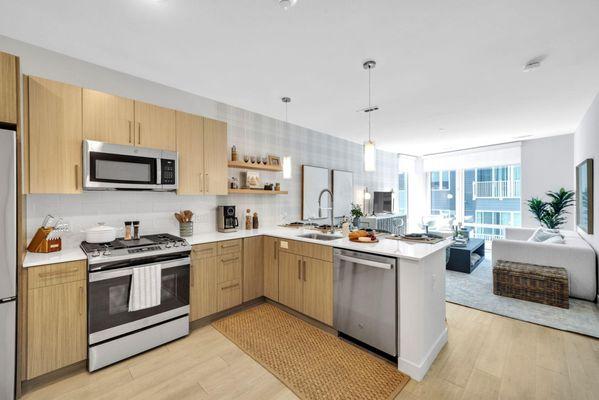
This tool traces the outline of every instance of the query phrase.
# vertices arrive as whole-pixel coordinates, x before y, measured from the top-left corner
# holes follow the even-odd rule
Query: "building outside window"
[[[441,215],[449,217],[456,217],[456,171],[434,171],[429,174],[430,182],[431,215]]]
[[[398,204],[398,211],[400,215],[408,215],[408,172],[400,172],[399,175],[399,181]]]

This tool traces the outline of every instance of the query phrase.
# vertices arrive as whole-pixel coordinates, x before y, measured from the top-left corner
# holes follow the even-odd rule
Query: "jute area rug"
[[[398,371],[395,366],[368,353],[285,312],[270,304],[263,304],[217,321],[211,325],[279,379],[300,398],[313,400],[322,399],[393,399],[403,388],[409,380],[408,376]]]

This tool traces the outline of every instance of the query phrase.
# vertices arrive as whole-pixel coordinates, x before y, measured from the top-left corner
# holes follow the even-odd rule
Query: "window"
[[[408,211],[408,175],[405,171],[399,174],[399,182],[398,205],[398,211],[400,215],[407,215]]]
[[[431,186],[431,190],[436,190],[449,191],[451,186],[450,183],[451,182],[450,175],[450,171],[434,171],[430,173]]]

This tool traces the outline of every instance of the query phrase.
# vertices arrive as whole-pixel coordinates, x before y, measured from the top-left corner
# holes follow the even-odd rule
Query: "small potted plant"
[[[359,228],[360,220],[360,218],[364,216],[364,214],[359,204],[352,203],[351,206],[351,214],[353,218],[352,221],[352,225],[353,223],[354,227]]]
[[[544,226],[549,229],[559,229],[566,221],[567,208],[571,207],[574,203],[574,198],[575,192],[562,188],[558,191],[549,191],[545,194],[550,198],[550,202],[546,202],[536,197],[534,197],[527,201],[529,210],[539,222],[541,226]]]

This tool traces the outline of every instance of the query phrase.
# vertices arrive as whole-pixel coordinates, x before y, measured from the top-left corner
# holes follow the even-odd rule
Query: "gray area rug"
[[[570,308],[566,309],[515,299],[493,295],[492,272],[490,257],[486,257],[472,274],[468,274],[447,270],[446,279],[446,300],[450,302],[513,318],[538,324],[599,338],[599,308],[596,303],[570,298]]]

